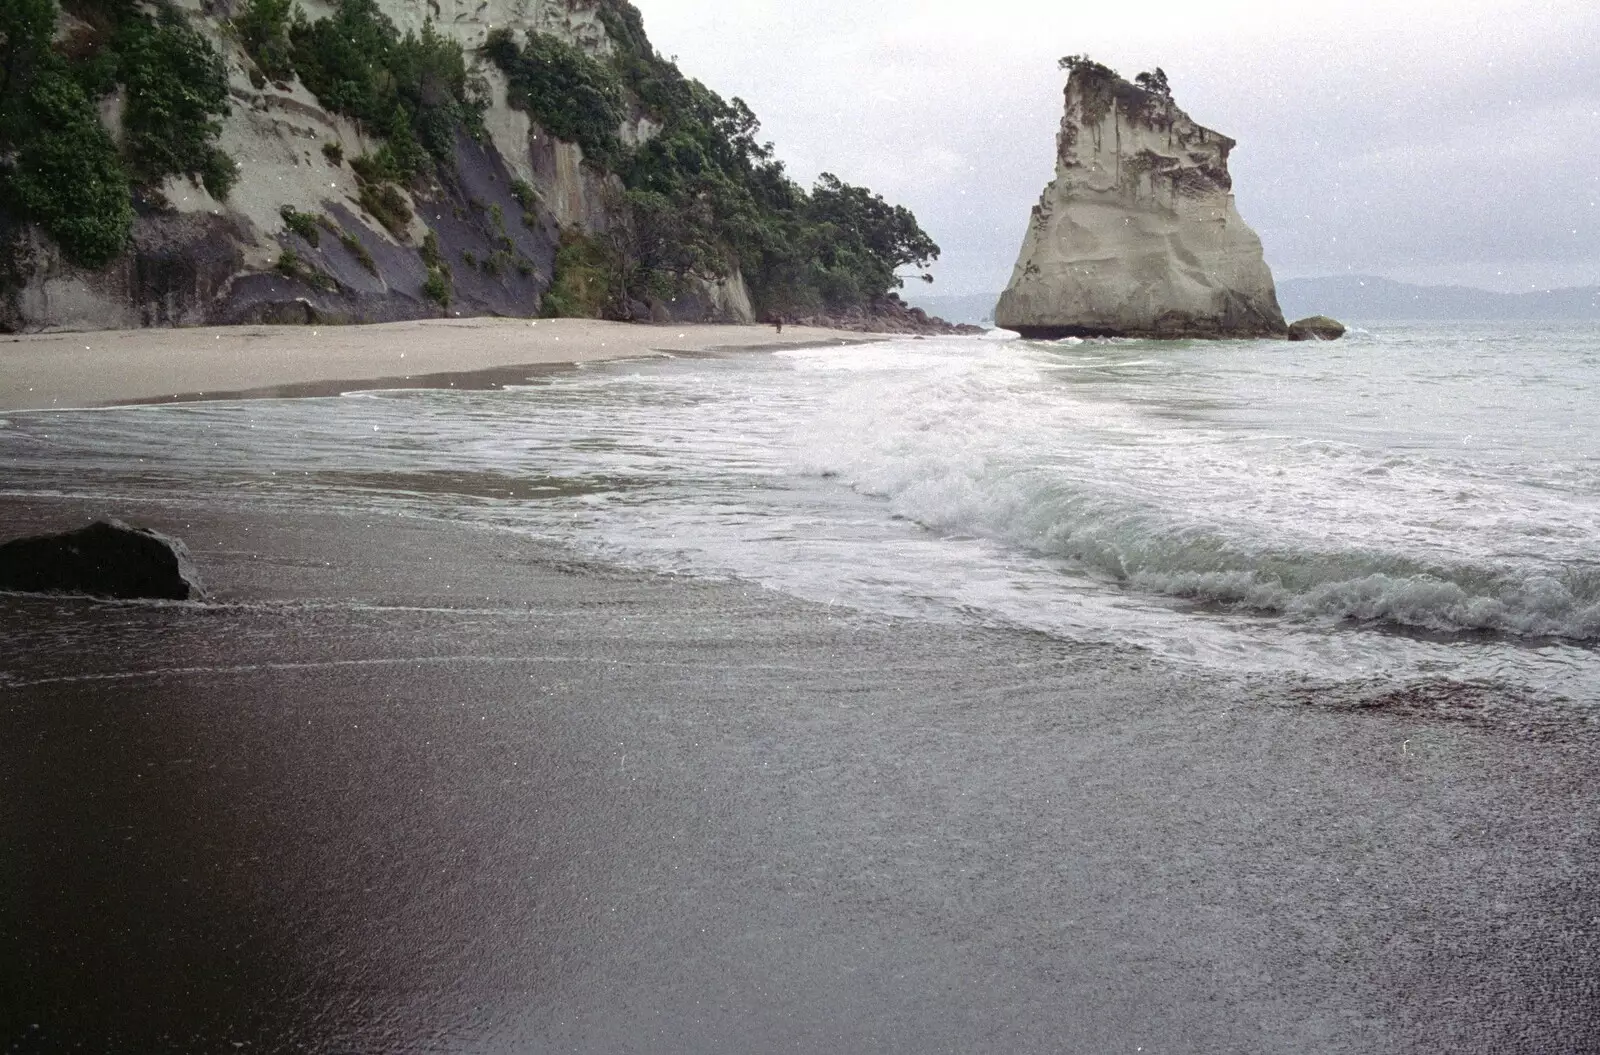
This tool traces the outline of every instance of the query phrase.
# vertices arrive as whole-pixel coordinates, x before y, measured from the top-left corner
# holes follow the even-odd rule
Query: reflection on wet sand
[[[643,575],[577,563],[513,534],[381,515],[250,514],[165,505],[129,511],[185,535],[218,603],[144,605],[0,596],[0,635],[22,647],[0,657],[1,993],[0,1042],[9,1050],[577,1051],[1481,1051],[1588,1050],[1600,1036],[1592,986],[1600,883],[1593,734],[1580,726],[1537,739],[1409,714],[1282,706],[1283,686],[1201,682],[1134,655],[999,630],[871,618],[748,588]],[[9,522],[34,527],[78,514],[71,501],[5,502]]]

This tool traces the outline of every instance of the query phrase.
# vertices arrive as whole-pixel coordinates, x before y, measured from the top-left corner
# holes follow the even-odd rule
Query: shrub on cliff
[[[391,123],[397,109],[409,116],[417,138],[431,156],[447,163],[453,158],[455,131],[459,126],[474,136],[482,133],[482,115],[488,104],[486,87],[469,72],[465,55],[460,45],[438,34],[431,22],[425,22],[421,35],[405,34],[392,53],[388,71],[393,80],[399,105],[391,111]]]
[[[399,190],[391,183],[361,182],[358,195],[361,206],[376,219],[398,240],[405,240],[413,215],[412,210]]]
[[[40,225],[58,244],[69,260],[87,266],[103,266],[123,250],[133,221],[128,181],[112,141],[99,122],[95,107],[66,60],[50,49],[56,14],[55,0],[14,0],[0,6],[0,208],[18,219]],[[23,281],[26,275],[8,268],[7,285]]]
[[[512,32],[503,28],[490,32],[483,53],[505,73],[509,82],[508,99],[512,106],[525,111],[551,135],[579,145],[588,159],[605,166],[614,163],[622,151],[617,131],[624,117],[620,81],[611,69],[563,41],[547,34],[529,33],[526,44],[519,47]]]
[[[1172,93],[1169,80],[1164,70],[1158,66],[1152,71],[1142,72],[1135,77],[1134,83],[1143,90],[1162,97],[1171,99]]]
[[[4,202],[26,220],[38,224],[56,241],[69,260],[88,267],[102,267],[124,250],[133,220],[129,184],[109,135],[100,124],[94,108],[78,84],[61,69],[45,69],[33,78],[20,109],[30,124],[30,133],[18,143],[14,137],[15,155],[0,171]]]
[[[53,0],[14,0],[0,5],[0,158],[0,205],[17,218],[41,226],[75,264],[102,267],[123,250],[133,221],[129,183],[155,184],[169,176],[185,174],[203,181],[214,197],[224,197],[237,175],[233,162],[213,145],[228,107],[225,72],[215,50],[174,7],[158,5],[152,15],[124,0],[101,0],[83,5],[89,29],[52,46],[57,7]],[[122,84],[127,90],[123,121],[125,144],[121,155],[100,123],[94,100]]]
[[[118,78],[128,91],[123,119],[125,148],[134,178],[153,184],[170,175],[187,175],[201,180],[215,198],[225,198],[236,177],[232,161],[218,156],[214,142],[222,130],[220,118],[229,112],[226,70],[220,56],[205,37],[191,27],[178,9],[163,6],[156,18],[134,17],[125,21],[113,36],[112,45],[117,55]]]
[[[369,134],[386,138],[397,177],[407,179],[417,174],[429,156],[448,165],[453,156],[455,130],[460,127],[477,134],[486,102],[482,88],[469,74],[461,46],[437,33],[429,20],[420,33],[402,36],[373,0],[338,0],[333,16],[311,22],[299,10],[290,29],[294,67],[305,85],[327,109],[355,118]]]
[[[293,0],[247,0],[231,20],[243,46],[265,76],[274,80],[288,80],[294,76],[293,47],[289,37],[290,17]]]
[[[1081,74],[1101,79],[1116,79],[1118,75],[1109,67],[1092,59],[1087,54],[1075,54],[1061,58],[1058,62],[1058,68],[1071,74]]]
[[[605,245],[585,235],[569,231],[563,235],[555,259],[552,281],[542,300],[542,314],[546,317],[596,318],[617,315],[621,306],[615,303],[620,286],[617,273],[620,260]]]
[[[424,283],[421,290],[424,296],[437,303],[441,309],[448,309],[451,299],[451,283],[447,273],[439,268],[430,268],[427,278]]]
[[[320,236],[318,217],[314,214],[296,210],[291,204],[280,207],[280,214],[287,229],[297,234],[314,248],[319,246]]]

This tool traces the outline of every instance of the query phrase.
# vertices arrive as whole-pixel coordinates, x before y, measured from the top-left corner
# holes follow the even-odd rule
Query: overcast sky
[[[752,106],[794,177],[807,185],[823,170],[909,206],[944,250],[932,293],[998,292],[1009,278],[1031,207],[1051,175],[1063,80],[1055,61],[1064,54],[1085,52],[1129,76],[1157,65],[1167,70],[1178,102],[1195,120],[1239,140],[1231,165],[1240,212],[1261,236],[1278,279],[1355,272],[1429,283],[1461,283],[1506,290],[1600,283],[1600,0],[1331,0],[1302,4],[1246,0],[1032,1],[1019,0],[635,0],[657,49],[726,97],[740,95]]]

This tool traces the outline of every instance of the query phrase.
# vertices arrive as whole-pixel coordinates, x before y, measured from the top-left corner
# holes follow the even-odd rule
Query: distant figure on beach
[[[774,323],[777,333],[781,334],[783,330],[784,320],[783,316],[780,314],[774,317]]]

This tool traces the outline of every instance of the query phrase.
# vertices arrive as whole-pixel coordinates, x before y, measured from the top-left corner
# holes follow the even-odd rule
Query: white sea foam
[[[1289,432],[1283,419],[1241,430],[1220,427],[1218,419],[1241,403],[1181,387],[1188,378],[1151,381],[1172,365],[1126,351],[1113,360],[1082,353],[1064,364],[1037,350],[1007,359],[953,358],[894,385],[882,377],[859,377],[839,393],[807,439],[804,467],[845,479],[859,491],[885,498],[896,514],[951,536],[981,536],[1071,563],[1077,571],[1127,589],[1315,621],[1357,620],[1444,631],[1477,631],[1589,641],[1600,638],[1600,556],[1595,458],[1561,445],[1554,459],[1524,448],[1529,426],[1510,417],[1521,407],[1499,405],[1505,420],[1474,414],[1473,433],[1442,437],[1414,429],[1406,444],[1372,444],[1362,426]],[[1370,411],[1361,398],[1374,381],[1349,382],[1359,392],[1341,409],[1346,422]],[[1219,346],[1212,354],[1225,361],[1277,346]],[[1049,377],[1096,374],[1099,378],[1066,386],[1048,384]],[[1543,423],[1548,433],[1572,432],[1558,421]],[[1329,390],[1330,401],[1351,395]]]
[[[1589,424],[1600,397],[1600,333],[1398,330],[1315,347],[1272,342],[1036,344],[994,330],[981,339],[906,341],[750,356],[598,364],[515,391],[386,393],[358,399],[198,404],[19,420],[0,439],[16,487],[100,494],[201,492],[226,501],[311,501],[472,519],[517,529],[612,560],[659,569],[747,579],[809,599],[919,617],[975,619],[1237,671],[1300,671],[1327,677],[1440,675],[1508,681],[1589,699],[1600,695],[1600,438]]]

